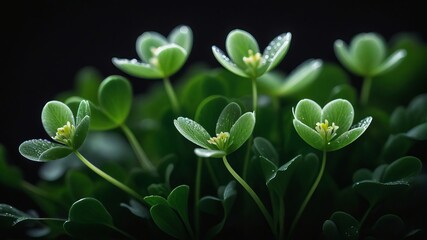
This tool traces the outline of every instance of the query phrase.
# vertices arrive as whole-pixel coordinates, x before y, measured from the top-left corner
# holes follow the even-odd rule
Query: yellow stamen
[[[56,136],[53,137],[53,139],[57,141],[70,146],[74,135],[75,129],[74,125],[73,125],[68,121],[67,120],[67,124],[57,129]]]
[[[254,54],[253,50],[249,49],[251,50],[248,50],[248,56],[243,57],[243,61],[246,62],[244,63],[254,69],[258,68],[259,64],[260,64],[262,59],[262,55],[258,52]]]
[[[216,134],[216,137],[211,137],[208,141],[207,139],[208,143],[209,143],[217,146],[219,150],[226,150],[226,147],[227,149],[229,143],[228,140],[230,136],[231,135],[227,132],[221,132]]]
[[[336,131],[339,127],[340,126],[336,126],[334,122],[333,122],[331,126],[329,126],[329,123],[327,119],[325,119],[324,123],[318,122],[316,124],[315,130],[321,135],[326,142],[329,142],[332,138],[336,136]]]

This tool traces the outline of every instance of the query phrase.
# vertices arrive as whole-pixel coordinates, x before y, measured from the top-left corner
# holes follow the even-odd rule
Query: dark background
[[[394,35],[401,32],[410,32],[418,34],[426,42],[426,15],[422,12],[421,1],[320,1],[250,1],[194,1],[190,5],[183,2],[120,0],[115,1],[53,0],[39,0],[35,1],[15,1],[9,4],[1,3],[1,31],[2,47],[0,116],[1,120],[0,141],[6,148],[8,161],[27,170],[25,178],[30,179],[36,176],[36,170],[40,163],[28,161],[19,155],[18,146],[22,141],[34,138],[47,138],[40,121],[41,110],[46,102],[53,99],[58,93],[72,88],[76,72],[84,66],[94,66],[105,76],[124,73],[114,67],[111,61],[111,57],[136,58],[135,39],[145,31],[157,31],[166,35],[177,25],[186,24],[192,28],[194,35],[194,45],[189,59],[183,70],[191,63],[204,62],[213,67],[219,67],[211,52],[211,46],[216,45],[224,49],[226,35],[232,30],[238,28],[248,31],[258,40],[261,50],[276,36],[284,32],[291,32],[293,36],[290,50],[278,69],[288,72],[307,59],[312,58],[319,58],[325,61],[336,61],[333,51],[333,42],[339,38],[349,42],[354,35],[363,32],[378,32],[388,40]],[[130,78],[136,93],[142,93],[147,90],[152,82]]]

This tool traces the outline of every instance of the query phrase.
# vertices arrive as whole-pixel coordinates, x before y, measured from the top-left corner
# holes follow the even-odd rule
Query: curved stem
[[[232,167],[228,162],[228,161],[225,155],[223,158],[223,162],[227,169],[233,177],[237,180],[253,199],[261,211],[264,216],[270,227],[272,232],[276,235],[273,219],[269,213],[259,197],[258,196],[248,184],[236,173]]]
[[[252,78],[252,87],[253,107],[253,111],[256,112],[257,108],[258,100],[257,87],[256,82],[256,78]]]
[[[176,95],[171,83],[170,82],[169,78],[164,78],[163,81],[166,92],[172,105],[173,110],[175,114],[179,114],[180,112],[180,108],[179,103],[177,99]]]
[[[361,105],[366,105],[368,102],[371,88],[372,82],[372,77],[365,77],[362,87],[361,91],[360,102],[361,100]]]
[[[203,159],[200,157],[198,157],[197,162],[197,166],[195,184],[195,192],[194,199],[195,205],[194,203],[195,208],[194,209],[194,215],[195,233],[196,238],[197,240],[199,236],[200,218],[199,206],[200,192],[201,181],[202,167]]]
[[[251,135],[247,142],[247,148],[244,161],[242,176],[243,179],[246,180],[248,170],[249,166],[250,158],[250,154],[252,146],[253,139],[253,135]]]
[[[289,235],[291,238],[291,235],[299,220],[306,206],[311,198],[317,187],[321,179],[324,172],[325,167],[326,163],[326,150],[323,150],[323,155],[321,164],[320,169],[318,175],[315,180],[309,191],[304,200],[297,213],[295,218],[294,219],[290,228]]]
[[[156,174],[156,168],[148,158],[135,136],[129,128],[124,124],[122,124],[121,127],[122,130],[126,136],[139,161],[142,168],[148,172],[153,173],[151,174]]]
[[[97,174],[101,177],[130,195],[136,199],[137,199],[144,203],[144,201],[143,197],[133,190],[119,181],[109,175],[100,169],[98,168],[86,159],[79,151],[75,150],[73,151],[75,154],[87,167],[88,167]]]
[[[370,205],[369,207],[363,216],[359,223],[359,228],[361,229],[367,217],[373,208],[374,206],[374,204]]]
[[[32,194],[37,195],[46,199],[53,201],[57,203],[63,204],[64,203],[60,201],[53,195],[52,195],[44,190],[26,181],[22,181],[21,185],[23,189],[27,191]]]

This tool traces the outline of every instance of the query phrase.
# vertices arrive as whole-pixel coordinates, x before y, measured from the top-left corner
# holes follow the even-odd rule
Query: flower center
[[[57,129],[56,136],[53,137],[53,139],[66,145],[71,146],[72,140],[72,138],[75,132],[75,127],[68,121],[67,120],[67,124]]]
[[[152,54],[152,56],[149,60],[149,63],[154,66],[158,67],[159,64],[158,57],[157,57],[159,52],[159,48],[157,47],[151,47],[150,50]]]
[[[208,143],[212,144],[217,146],[219,150],[226,150],[226,148],[228,145],[228,139],[230,138],[230,134],[227,132],[221,132],[216,134],[216,137],[211,137],[208,141]]]
[[[324,123],[318,122],[316,124],[315,130],[321,135],[326,142],[329,142],[332,138],[336,136],[336,131],[339,127],[338,125],[337,127],[333,121],[331,126],[329,126],[329,123],[327,119],[325,119]]]
[[[253,50],[249,49],[248,52],[248,56],[243,57],[243,60],[245,64],[254,69],[257,69],[261,62],[262,58],[261,54],[258,52],[254,54]]]

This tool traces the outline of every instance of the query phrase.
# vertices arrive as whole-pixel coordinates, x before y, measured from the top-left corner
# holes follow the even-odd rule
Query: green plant
[[[191,65],[173,87],[168,77],[177,73],[185,63],[192,48],[193,33],[189,26],[179,25],[166,37],[156,32],[145,32],[137,40],[136,49],[141,61],[113,58],[113,64],[131,77],[147,79],[163,79],[163,86],[154,85],[146,94],[134,94],[131,80],[124,76],[115,75],[104,77],[94,68],[83,68],[78,75],[76,89],[59,94],[57,98],[46,103],[40,115],[49,140],[32,139],[24,142],[18,147],[22,157],[42,163],[39,182],[25,181],[23,171],[5,161],[5,149],[0,148],[0,183],[6,187],[27,194],[38,209],[19,209],[8,203],[0,203],[0,227],[6,238],[35,238],[54,239],[64,237],[79,239],[222,239],[248,238],[277,239],[424,239],[426,228],[424,224],[426,175],[423,165],[426,155],[422,148],[427,139],[427,102],[426,87],[421,84],[427,74],[425,65],[416,63],[427,62],[427,45],[410,35],[398,35],[389,44],[376,33],[362,33],[352,39],[348,49],[342,40],[335,41],[335,53],[340,64],[311,58],[287,74],[280,70],[279,64],[289,50],[291,33],[282,34],[272,40],[261,55],[256,38],[239,28],[230,32],[226,40],[227,57],[217,46],[212,47],[213,54],[225,69]],[[355,83],[360,75],[365,79],[360,90]],[[396,85],[400,88],[389,88],[384,83]]]

